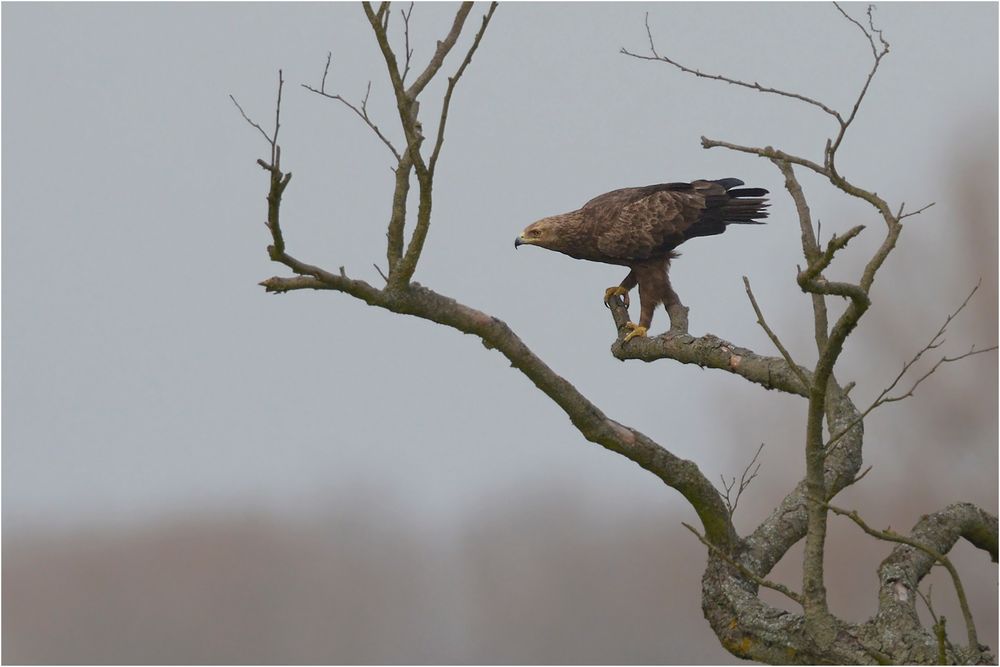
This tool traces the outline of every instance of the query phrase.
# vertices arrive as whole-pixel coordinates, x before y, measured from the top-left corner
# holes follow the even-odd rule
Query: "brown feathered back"
[[[721,234],[729,224],[760,224],[767,215],[766,190],[754,188],[734,189],[744,183],[734,178],[712,181],[700,180],[689,183],[671,183],[615,190],[592,199],[577,211],[540,220],[525,230],[527,234],[537,226],[545,232],[536,244],[577,258],[625,265],[662,257],[666,259],[674,248],[692,237]]]

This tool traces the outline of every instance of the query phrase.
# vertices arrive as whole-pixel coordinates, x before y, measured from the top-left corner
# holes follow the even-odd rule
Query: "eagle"
[[[622,296],[626,307],[629,303],[629,291],[638,285],[641,311],[638,324],[630,321],[625,341],[646,336],[657,304],[663,303],[671,319],[670,334],[687,333],[687,311],[671,286],[668,273],[671,260],[676,257],[675,249],[690,238],[721,234],[732,224],[763,224],[762,219],[767,217],[767,190],[760,188],[738,188],[745,183],[735,177],[716,180],[696,180],[689,183],[669,183],[615,190],[593,198],[576,211],[543,218],[526,227],[515,240],[515,246],[532,245],[560,252],[574,258],[630,267],[630,271],[620,285],[605,290],[604,300],[605,306],[613,296]]]

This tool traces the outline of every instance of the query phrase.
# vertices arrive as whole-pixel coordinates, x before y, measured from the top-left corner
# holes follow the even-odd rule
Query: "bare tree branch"
[[[828,106],[816,100],[800,94],[769,87],[763,86],[757,82],[752,83],[720,75],[704,73],[697,69],[690,68],[657,53],[649,24],[649,16],[647,11],[645,19],[645,24],[652,56],[644,56],[633,53],[622,47],[620,52],[625,55],[644,60],[653,60],[665,62],[686,73],[692,74],[698,77],[724,82],[729,84],[747,88],[764,93],[793,98],[820,109],[837,119],[839,123],[844,123],[840,114]]]

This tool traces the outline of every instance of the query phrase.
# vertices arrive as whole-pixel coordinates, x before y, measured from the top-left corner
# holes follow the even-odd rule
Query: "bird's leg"
[[[636,286],[637,282],[634,270],[629,273],[619,286],[606,288],[604,299],[605,305],[609,307],[609,302],[612,297],[617,296],[621,296],[625,307],[628,308],[630,304],[629,291]]]
[[[651,324],[653,313],[660,300],[656,292],[657,286],[654,281],[645,281],[639,284],[640,306],[641,307],[639,325],[632,322],[626,323],[625,327],[630,330],[623,341],[623,343],[637,337],[645,337]]]
[[[666,295],[663,302],[669,316],[671,323],[670,329],[667,335],[688,334],[688,315],[689,309],[682,304],[677,294],[670,285],[668,280]]]

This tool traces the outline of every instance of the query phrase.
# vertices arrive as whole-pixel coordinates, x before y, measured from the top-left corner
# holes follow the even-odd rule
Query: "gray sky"
[[[284,270],[266,259],[265,175],[254,163],[268,148],[227,99],[232,92],[255,119],[270,125],[278,67],[284,68],[283,164],[295,174],[281,213],[291,254],[378,284],[392,184],[390,154],[351,112],[298,86],[318,83],[328,50],[334,54],[327,86],[357,102],[373,80],[369,111],[398,140],[384,64],[355,4],[8,4],[3,5],[3,514],[5,539],[38,531],[85,534],[92,526],[134,527],[177,516],[261,513],[283,516],[387,517],[383,529],[456,540],[517,521],[526,506],[573,508],[529,526],[510,525],[511,544],[535,544],[572,515],[613,537],[622,517],[656,524],[658,539],[687,540],[672,550],[677,613],[697,616],[701,550],[676,524],[694,517],[678,495],[630,462],[585,442],[554,405],[473,338],[421,321],[378,311],[339,293],[268,296],[255,283]],[[671,271],[675,287],[691,311],[691,329],[771,354],[746,300],[740,276],[748,274],[769,320],[801,363],[812,364],[810,304],[793,282],[799,255],[797,225],[776,169],[764,160],[700,147],[699,136],[778,147],[816,159],[835,126],[817,110],[692,77],[617,53],[622,46],[644,52],[646,11],[660,50],[688,65],[798,91],[847,110],[870,65],[867,43],[829,4],[503,4],[456,93],[435,188],[435,217],[416,280],[507,321],[530,346],[613,418],[636,427],[715,477],[740,471],[759,443],[766,442],[763,470],[736,520],[742,530],[759,520],[801,475],[802,403],[721,374],[666,362],[621,364],[607,352],[614,335],[601,295],[624,271],[511,244],[516,233],[534,219],[575,208],[596,194],[618,187],[701,178],[737,177],[774,193],[770,224],[689,243]],[[952,327],[947,353],[996,342],[997,4],[883,4],[875,12],[893,47],[840,154],[840,171],[895,204],[938,204],[909,223],[874,292],[875,306],[846,348],[839,378],[856,381],[859,404],[872,399],[982,276],[984,293]],[[917,515],[966,499],[997,510],[997,357],[983,356],[940,372],[911,400],[879,412],[866,422],[866,459],[876,469],[842,501],[865,509],[874,525],[911,525]],[[807,175],[802,181],[824,235],[867,223],[831,275],[850,279],[881,236],[873,213]],[[833,610],[863,609],[884,545],[844,540],[854,529],[833,522],[830,550]],[[413,13],[414,60],[421,67],[450,23],[453,6],[420,4]],[[995,592],[996,571],[960,548],[954,556],[975,570],[970,589]],[[469,562],[511,558],[508,581],[522,578],[526,563],[488,549]],[[445,641],[464,636],[462,614],[449,614]],[[424,123],[432,126],[439,85],[426,93]],[[725,659],[699,618],[698,642]],[[976,599],[991,626],[996,595]],[[795,558],[774,573],[795,585]],[[452,589],[430,578],[421,584],[441,594]],[[668,326],[661,309],[651,333]]]
[[[340,294],[265,295],[256,282],[278,272],[265,255],[265,174],[253,163],[267,148],[228,101],[232,92],[257,121],[270,123],[278,67],[287,80],[281,136],[284,166],[295,174],[282,211],[289,251],[299,258],[378,283],[391,190],[390,154],[347,109],[298,87],[319,81],[327,51],[334,52],[327,87],[357,101],[373,80],[369,109],[383,128],[398,137],[385,72],[359,6],[351,4],[225,4],[5,4],[3,10],[3,416],[3,519],[7,530],[138,520],[167,513],[225,507],[288,511],[364,497],[431,526],[445,526],[539,485],[580,487],[595,513],[683,501],[635,465],[584,442],[554,405],[473,339],[415,319],[380,312]],[[613,187],[734,176],[774,192],[771,223],[687,244],[673,270],[675,287],[691,309],[692,333],[708,331],[765,353],[771,350],[746,304],[740,275],[749,275],[763,306],[804,362],[810,363],[808,304],[793,282],[799,236],[776,169],[759,159],[699,147],[699,136],[784,148],[817,159],[834,125],[816,110],[691,77],[617,54],[620,47],[644,51],[646,11],[660,50],[694,66],[803,92],[846,110],[869,65],[870,53],[860,33],[827,4],[504,4],[456,93],[438,177],[432,229],[416,280],[507,321],[537,352],[614,418],[642,430],[713,475],[739,469],[758,442],[796,441],[772,417],[802,406],[791,399],[752,391],[730,377],[671,364],[620,364],[607,353],[614,334],[599,296],[624,276],[620,269],[511,246],[515,233],[533,219],[571,209]],[[953,219],[962,212],[952,178],[965,154],[996,170],[997,5],[888,3],[875,12],[893,47],[841,155],[841,171],[894,203],[939,203],[907,227],[899,252],[939,258],[932,264],[890,260],[876,298],[906,290],[907,327],[884,357],[871,342],[850,345],[843,375],[860,374],[862,395],[872,396],[985,271],[955,248]],[[826,235],[864,221],[870,228],[854,245],[858,259],[879,240],[878,220],[808,177],[807,194]],[[418,67],[451,21],[448,5],[419,5],[412,26]],[[979,368],[996,376],[996,358],[949,371],[952,384]],[[995,499],[995,454],[989,430],[968,435],[991,457]],[[975,242],[996,246],[996,219],[985,218]],[[901,424],[928,405],[919,397],[893,413]],[[797,458],[798,448],[775,443],[767,455]],[[872,427],[891,449],[893,419]],[[774,479],[761,508],[785,491],[786,481]],[[661,310],[652,331],[667,327]]]

